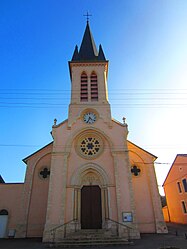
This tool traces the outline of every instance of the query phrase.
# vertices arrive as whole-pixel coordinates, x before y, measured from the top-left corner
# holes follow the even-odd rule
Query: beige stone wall
[[[68,126],[71,127],[72,125],[86,108],[92,108],[96,110],[99,114],[101,118],[105,120],[105,122],[111,122],[111,113],[110,106],[108,102],[107,78],[108,62],[100,62],[96,63],[95,62],[91,63],[70,63],[71,68],[72,86],[71,102],[69,106],[68,122]],[[83,71],[84,72],[88,75],[88,85],[90,85],[90,77],[92,72],[95,72],[97,74],[98,84],[98,93],[99,99],[95,102],[90,100],[90,96],[88,96],[88,102],[81,102],[80,99],[80,77]],[[90,93],[90,88],[89,86],[88,93]]]
[[[127,126],[116,122],[109,123],[110,125],[99,116],[97,121],[92,125],[85,124],[82,119],[81,114],[76,117],[70,128],[65,121],[61,124],[54,126],[52,132],[54,140],[52,158],[48,205],[46,227],[45,225],[44,241],[48,240],[51,229],[70,221],[76,216],[78,220],[80,224],[80,193],[81,189],[84,184],[89,184],[85,178],[86,174],[90,177],[91,175],[93,185],[99,185],[102,193],[102,211],[103,225],[105,222],[105,217],[110,218],[118,222],[122,222],[122,213],[132,211],[133,215],[135,213],[134,206],[134,201],[132,197],[132,185],[129,160],[126,141],[127,132]],[[79,138],[87,134],[96,135],[102,139],[103,147],[103,151],[97,156],[93,158],[86,157],[82,157],[77,150]],[[132,225],[134,229],[134,237],[139,236],[136,227],[135,216]]]

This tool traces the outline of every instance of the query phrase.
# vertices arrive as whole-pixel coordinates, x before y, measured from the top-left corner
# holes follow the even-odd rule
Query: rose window
[[[97,157],[103,150],[103,143],[101,138],[95,134],[90,133],[79,137],[77,146],[76,147],[77,151],[81,156],[85,158],[89,158],[89,159]]]
[[[80,148],[83,154],[90,156],[96,155],[99,152],[100,148],[100,144],[99,140],[94,137],[87,137],[89,138],[85,138],[80,144]]]

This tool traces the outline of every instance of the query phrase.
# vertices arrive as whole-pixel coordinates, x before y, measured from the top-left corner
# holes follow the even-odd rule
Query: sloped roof
[[[177,160],[177,157],[187,157],[187,154],[177,154],[172,164],[166,177],[162,186],[164,186],[167,180],[174,165],[176,160]]]
[[[113,118],[112,117],[112,121],[117,124],[123,127],[127,125],[125,124],[124,124],[117,120]]]
[[[22,160],[24,163],[27,163],[28,159],[35,155],[41,151],[45,148],[52,145],[53,143],[54,142],[50,142],[50,143],[41,148],[33,153]]]
[[[157,158],[157,156],[156,156],[142,148],[132,142],[128,140],[127,141],[128,143],[136,147],[141,150],[147,154],[148,154],[152,157],[153,157],[155,161]]]
[[[187,157],[187,154],[177,154],[177,156],[183,157]]]
[[[76,45],[73,55],[72,60],[70,61],[74,62],[91,61],[106,61],[106,60],[101,44],[99,47],[99,53],[96,47],[94,39],[90,29],[89,22],[87,22],[86,28],[83,37],[82,41],[79,52],[78,50],[78,46]]]

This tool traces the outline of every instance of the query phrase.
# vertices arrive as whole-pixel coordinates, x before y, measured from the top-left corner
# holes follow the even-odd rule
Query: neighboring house
[[[72,91],[67,119],[59,123],[55,120],[52,129],[52,142],[23,160],[27,165],[25,181],[23,184],[0,184],[0,212],[2,212],[3,221],[2,238],[15,231],[16,238],[27,237],[43,237],[43,241],[60,240],[64,239],[62,230],[66,231],[67,237],[67,223],[70,231],[90,229],[94,231],[100,230],[107,235],[116,233],[121,237],[128,237],[127,224],[131,238],[140,238],[140,233],[166,233],[167,229],[163,218],[154,167],[155,156],[127,140],[128,128],[124,117],[122,122],[117,121],[112,118],[107,89],[108,65],[101,44],[97,50],[88,22],[80,48],[76,47],[69,65]],[[123,224],[118,231],[119,223]]]
[[[167,205],[167,206],[163,208],[163,212],[165,220],[166,221],[187,224],[187,154],[178,154],[175,159],[173,163],[165,180],[163,185],[166,197]]]

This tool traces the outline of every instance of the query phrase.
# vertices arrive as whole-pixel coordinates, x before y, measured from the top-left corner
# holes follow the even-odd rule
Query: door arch
[[[101,201],[101,223],[100,227],[105,229],[106,224],[106,220],[109,216],[109,210],[108,185],[112,184],[111,183],[111,180],[105,171],[102,167],[94,163],[87,163],[87,164],[80,166],[73,174],[71,178],[71,185],[74,189],[74,194],[73,215],[73,219],[76,220],[79,229],[80,229],[85,226],[83,225],[82,227],[81,222],[81,193],[84,186],[98,186],[100,190],[99,189]]]
[[[7,230],[8,218],[8,211],[4,209],[3,208],[0,212],[0,238],[2,238],[6,237]]]

